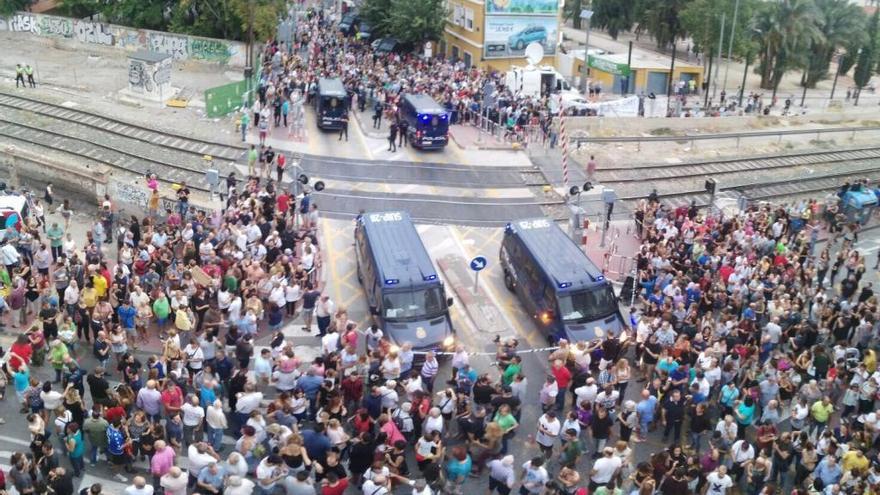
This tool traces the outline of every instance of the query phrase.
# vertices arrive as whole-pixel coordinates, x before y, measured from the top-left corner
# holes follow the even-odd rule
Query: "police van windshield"
[[[340,98],[336,96],[322,96],[322,109],[323,113],[337,115],[343,113],[345,110],[345,102]]]
[[[440,287],[429,288],[406,292],[385,293],[383,299],[384,317],[389,320],[410,320],[420,318],[431,318],[439,315],[445,310],[444,303]]]
[[[568,294],[560,295],[558,299],[561,319],[565,322],[572,322],[583,323],[596,320],[607,316],[618,310],[616,299],[612,290],[608,287],[603,287],[589,291],[584,291]]]

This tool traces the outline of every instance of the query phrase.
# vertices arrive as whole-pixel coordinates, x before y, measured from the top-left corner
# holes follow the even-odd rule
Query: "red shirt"
[[[29,364],[32,353],[33,352],[30,343],[19,343],[15,342],[10,349],[10,353],[13,353],[20,357],[21,359],[15,356],[10,356],[9,363],[11,368],[16,372],[21,365],[22,364]],[[23,359],[24,363],[21,362]]]
[[[335,486],[328,485],[324,485],[321,490],[321,495],[343,495],[347,488],[349,483],[347,478],[339,479]]]
[[[166,409],[170,406],[170,407],[179,409],[182,405],[182,393],[179,387],[175,387],[169,390],[168,389],[164,390],[161,394],[161,400]]]
[[[290,198],[287,194],[281,194],[276,198],[277,206],[278,210],[283,213],[287,212],[289,208],[289,204]]]
[[[564,392],[568,387],[570,383],[571,379],[571,372],[564,366],[554,366],[550,369],[555,378],[560,392]]]

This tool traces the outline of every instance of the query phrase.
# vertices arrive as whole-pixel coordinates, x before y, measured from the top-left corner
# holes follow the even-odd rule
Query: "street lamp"
[[[589,49],[590,24],[590,20],[593,15],[593,11],[588,9],[583,9],[580,14],[580,18],[585,22],[585,44],[584,61],[581,73],[580,90],[586,97],[587,93],[587,81],[589,57],[588,53]]]

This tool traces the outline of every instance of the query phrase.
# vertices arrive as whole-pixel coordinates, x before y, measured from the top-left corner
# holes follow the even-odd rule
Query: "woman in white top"
[[[301,287],[292,278],[285,287],[285,295],[287,316],[292,317],[296,316],[296,307],[302,296]]]
[[[183,350],[184,357],[186,361],[188,370],[193,375],[202,369],[204,357],[203,356],[203,351],[195,338],[191,338],[189,343]]]
[[[332,418],[327,422],[326,434],[332,445],[342,451],[346,446],[350,438],[337,418]]]

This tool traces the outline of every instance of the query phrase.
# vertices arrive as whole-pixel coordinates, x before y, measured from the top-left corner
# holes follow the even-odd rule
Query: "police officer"
[[[16,86],[18,89],[20,81],[22,86],[27,87],[24,80],[24,68],[20,65],[22,64],[16,64]]]
[[[35,88],[36,86],[33,74],[33,69],[29,64],[27,65],[26,65],[24,70],[26,75],[27,75],[28,83],[29,84],[31,88]]]

